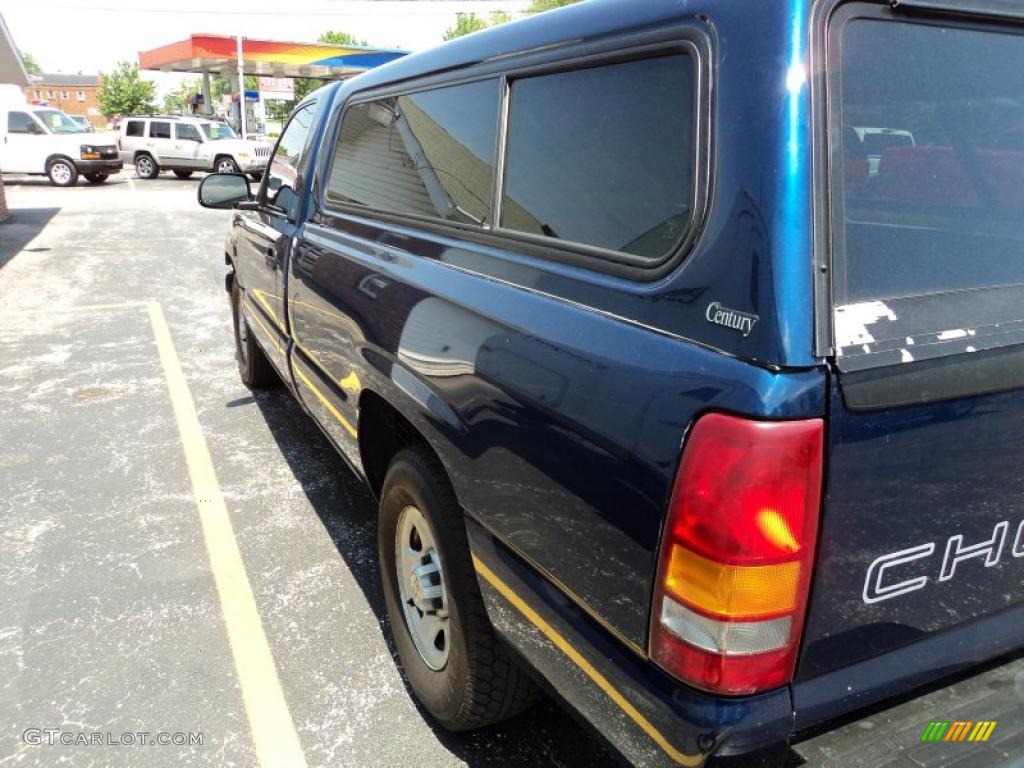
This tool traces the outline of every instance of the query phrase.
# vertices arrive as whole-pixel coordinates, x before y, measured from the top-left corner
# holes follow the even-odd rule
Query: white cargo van
[[[28,105],[0,105],[0,169],[5,173],[17,173],[47,175],[51,183],[58,186],[73,186],[81,174],[92,184],[101,184],[113,173],[119,172],[123,165],[118,155],[115,135],[87,133],[67,115],[58,109]]]

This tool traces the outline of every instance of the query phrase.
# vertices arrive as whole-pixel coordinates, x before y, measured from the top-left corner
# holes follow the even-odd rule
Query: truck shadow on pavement
[[[391,637],[380,579],[377,555],[377,506],[362,480],[357,477],[294,399],[283,389],[254,393],[254,398],[282,454],[377,618],[393,661],[402,676],[408,695],[412,698]],[[472,766],[595,766],[615,765],[619,763],[601,742],[545,695],[531,710],[510,721],[473,733],[453,734],[435,725],[422,707],[420,712],[439,740],[454,756]]]
[[[25,248],[45,227],[48,223],[61,209],[53,206],[53,208],[15,208],[10,211],[10,218],[0,224],[0,268],[2,268]]]

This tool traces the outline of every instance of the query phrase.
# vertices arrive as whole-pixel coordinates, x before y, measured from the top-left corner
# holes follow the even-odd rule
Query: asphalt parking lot
[[[0,540],[0,766],[69,765],[257,766],[260,732],[296,735],[295,766],[604,765],[611,760],[600,744],[549,700],[514,722],[476,734],[453,736],[432,727],[407,691],[389,639],[377,568],[375,510],[372,499],[285,390],[254,395],[238,380],[221,253],[228,213],[199,209],[195,199],[198,179],[139,181],[130,168],[100,187],[51,188],[43,179],[8,178],[6,191],[13,218],[0,229]],[[46,728],[72,734],[71,743],[46,743]],[[151,744],[161,733],[193,743]],[[216,480],[203,486],[202,470],[210,465]]]

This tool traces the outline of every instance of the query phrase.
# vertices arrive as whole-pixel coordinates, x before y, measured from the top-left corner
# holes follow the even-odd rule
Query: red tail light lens
[[[824,423],[821,419],[781,422],[763,422],[722,414],[707,414],[696,422],[688,439],[674,487],[660,553],[650,636],[651,658],[685,682],[708,691],[731,694],[753,693],[783,684],[791,679],[802,626],[814,553],[821,490]]]

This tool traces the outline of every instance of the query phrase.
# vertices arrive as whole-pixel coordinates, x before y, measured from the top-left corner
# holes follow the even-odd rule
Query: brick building
[[[72,75],[44,73],[40,75],[31,75],[29,84],[25,89],[26,100],[31,104],[43,104],[57,108],[70,115],[80,115],[88,117],[97,127],[106,122],[101,116],[97,96],[100,83],[100,75]]]

